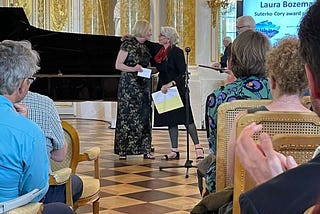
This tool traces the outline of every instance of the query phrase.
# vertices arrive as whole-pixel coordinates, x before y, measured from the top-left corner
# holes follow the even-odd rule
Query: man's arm
[[[68,146],[69,145],[65,142],[63,147],[61,149],[55,150],[55,149],[51,151],[51,159],[58,162],[62,162],[65,158],[67,153]]]
[[[51,152],[50,157],[52,160],[60,162],[64,160],[67,154],[67,152],[68,146],[66,141],[65,143],[65,138],[63,129],[61,124],[61,120],[57,109],[52,99],[48,103],[48,114],[50,115],[49,119],[49,123],[50,131],[47,135],[47,136],[50,140],[51,141],[53,150]]]
[[[298,214],[302,213],[311,206],[315,204],[320,198],[320,183],[318,182],[320,179],[320,173],[318,173],[320,169],[320,154],[317,157],[306,163],[300,165],[279,175],[264,183],[242,194],[239,199],[241,209],[241,213],[266,214],[270,213],[275,214]]]

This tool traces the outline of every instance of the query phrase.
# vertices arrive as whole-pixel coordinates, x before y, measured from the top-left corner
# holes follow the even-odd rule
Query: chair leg
[[[96,200],[98,201],[93,202],[93,214],[99,214],[99,200],[101,199]]]

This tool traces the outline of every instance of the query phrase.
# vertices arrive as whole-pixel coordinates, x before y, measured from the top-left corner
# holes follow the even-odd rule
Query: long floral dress
[[[208,97],[206,105],[207,111],[206,109],[209,125],[208,129],[209,133],[208,139],[210,152],[216,155],[217,124],[217,110],[219,106],[223,103],[243,99],[248,100],[271,99],[271,92],[267,77],[259,78],[255,76],[248,76],[244,77],[240,77],[235,81],[226,85],[222,86],[218,89],[214,90]],[[206,186],[209,192],[215,192],[216,176],[216,164],[215,159],[209,167],[207,171],[206,178]]]
[[[150,79],[137,76],[137,72],[122,72],[120,78],[118,88],[117,113],[117,117],[115,134],[114,153],[124,156],[125,155],[134,155],[151,153],[151,119],[150,115],[151,111],[150,88]],[[129,53],[124,63],[126,65],[132,67],[139,64],[144,67],[148,67],[151,56],[148,49],[144,43],[139,43],[134,37],[124,41],[120,48],[120,49]]]

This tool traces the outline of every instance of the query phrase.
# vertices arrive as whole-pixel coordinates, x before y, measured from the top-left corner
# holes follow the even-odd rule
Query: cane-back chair
[[[253,122],[263,125],[262,132],[267,133],[272,137],[273,145],[274,149],[287,156],[292,155],[299,165],[311,159],[315,150],[320,145],[320,118],[315,113],[297,112],[274,112],[262,111],[257,113],[243,115],[238,121],[237,126],[237,137],[245,127]],[[240,213],[239,198],[240,194],[254,187],[255,184],[248,173],[242,167],[237,156],[235,157],[234,190],[233,213]],[[259,133],[254,134],[254,139],[258,142]]]
[[[227,146],[230,141],[230,137],[231,133],[232,125],[237,115],[241,112],[245,112],[246,109],[251,108],[262,106],[269,104],[272,100],[234,100],[234,101],[221,104],[218,108],[217,123],[217,142],[216,165],[216,191],[224,190],[223,189],[228,186],[233,182],[231,182],[227,172]]]
[[[93,213],[95,214],[99,213],[100,186],[100,174],[99,163],[100,147],[93,147],[81,153],[80,152],[80,143],[78,134],[76,130],[72,125],[65,121],[62,121],[62,125],[65,135],[65,140],[68,144],[68,150],[66,158],[63,162],[58,162],[51,160],[51,169],[54,171],[61,169],[67,168],[71,168],[72,174],[76,174],[77,167],[79,162],[86,161],[93,161],[93,176],[86,176],[77,174],[81,179],[83,183],[83,192],[80,198],[77,202],[72,202],[72,197],[71,186],[67,187],[66,196],[68,205],[70,203],[74,210],[81,206],[92,203],[93,209]]]

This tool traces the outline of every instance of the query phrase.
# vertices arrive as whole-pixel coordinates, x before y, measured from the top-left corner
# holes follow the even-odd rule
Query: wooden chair
[[[8,214],[41,214],[43,209],[43,204],[39,202],[32,202],[20,207],[13,209],[4,213]]]
[[[14,199],[0,203],[0,213],[13,214],[38,214],[42,213],[42,210],[43,204],[39,202],[31,202],[34,198],[39,196],[43,190],[34,189],[34,190],[30,192],[20,196]]]
[[[274,149],[282,153],[287,156],[292,155],[299,165],[311,159],[315,150],[318,146],[320,142],[320,118],[314,113],[290,112],[265,112],[257,112],[253,114],[247,114],[242,116],[237,123],[237,137],[243,129],[243,128],[253,122],[255,122],[263,125],[262,132],[267,133],[272,137]],[[235,158],[234,189],[233,212],[234,214],[240,213],[239,198],[240,194],[254,187],[255,185],[247,172],[242,167],[237,156]],[[255,140],[258,140],[259,133],[254,135]]]
[[[270,100],[234,100],[234,101],[221,104],[218,108],[217,125],[217,143],[216,166],[216,192],[220,191],[231,184],[229,176],[227,174],[227,145],[230,141],[230,137],[233,121],[234,123],[235,118],[238,113],[243,112],[247,109],[261,106],[266,105],[272,101]]]
[[[67,204],[71,204],[74,210],[81,206],[92,203],[93,209],[93,214],[99,214],[100,184],[100,176],[99,163],[100,147],[94,147],[81,153],[80,152],[80,143],[78,134],[74,127],[67,122],[62,120],[62,125],[65,135],[65,139],[68,144],[68,150],[66,159],[62,162],[58,162],[51,160],[51,169],[54,171],[63,169],[67,168],[71,168],[73,174],[76,174],[77,167],[79,162],[86,161],[93,161],[94,168],[93,166],[94,176],[88,176],[78,175],[81,179],[83,183],[83,192],[81,198],[76,202],[72,202],[72,194],[70,182],[67,185],[66,194],[67,200]]]

